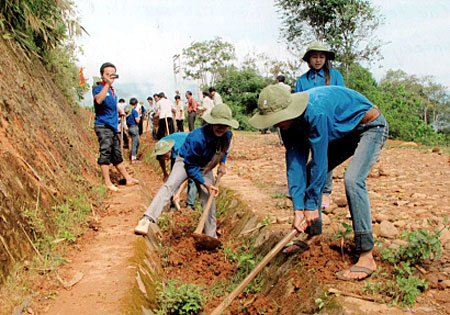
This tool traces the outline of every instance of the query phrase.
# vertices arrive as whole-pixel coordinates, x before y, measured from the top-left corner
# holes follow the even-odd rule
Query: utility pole
[[[173,66],[174,76],[175,90],[175,94],[178,95],[182,96],[183,94],[182,86],[183,80],[182,75],[183,77],[182,70],[182,65],[181,54],[175,54],[173,57]]]

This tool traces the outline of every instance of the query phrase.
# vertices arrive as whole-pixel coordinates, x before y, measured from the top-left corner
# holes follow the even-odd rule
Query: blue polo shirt
[[[374,106],[366,97],[359,93],[350,89],[338,86],[323,86],[308,90],[309,98],[304,114],[294,120],[290,128],[286,131],[280,130],[286,150],[286,160],[289,191],[292,197],[294,209],[301,209],[314,210],[318,209],[318,201],[325,183],[328,170],[327,150],[329,141],[340,139],[347,135],[358,126],[365,113]],[[312,154],[311,167],[308,175],[306,166],[310,149]]]
[[[96,115],[94,124],[108,126],[112,128],[118,133],[118,125],[119,121],[118,116],[117,101],[117,97],[114,92],[113,88],[109,88],[106,96],[104,100],[100,105],[95,100],[96,95],[100,93],[104,86],[104,82],[99,82],[97,86],[94,88],[93,92],[95,112]]]
[[[315,87],[323,86],[325,85],[324,78],[324,72],[323,68],[318,71],[311,69],[298,78],[296,83],[295,92],[300,92],[308,90]],[[333,85],[345,87],[345,83],[341,74],[338,70],[331,68],[330,71],[330,84],[328,85]]]
[[[176,157],[178,154],[180,149],[184,143],[188,134],[189,133],[183,132],[176,132],[178,133],[174,133],[162,138],[161,140],[173,140],[175,143],[171,150],[171,158],[176,158]]]
[[[201,168],[206,166],[212,159],[217,150],[217,138],[213,133],[208,124],[195,129],[189,133],[182,147],[180,148],[179,155],[184,158],[185,168],[190,178],[201,184],[206,183],[201,171]],[[226,134],[230,144],[232,136],[232,133],[229,129]],[[225,162],[228,153],[226,153],[221,162]]]
[[[131,113],[126,119],[126,120],[127,125],[138,125],[137,121],[136,123],[136,118],[139,118],[139,115],[135,108],[132,108]]]

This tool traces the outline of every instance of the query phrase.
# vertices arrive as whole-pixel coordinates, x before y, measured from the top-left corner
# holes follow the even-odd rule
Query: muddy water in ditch
[[[254,266],[289,230],[289,225],[271,225],[244,237],[240,236],[241,231],[246,231],[257,225],[263,218],[259,218],[237,199],[234,192],[223,189],[217,202],[219,211],[218,230],[221,234],[222,245],[215,251],[197,250],[192,234],[199,217],[199,212],[194,212],[187,209],[166,214],[162,218],[164,228],[162,242],[152,234],[136,243],[137,253],[135,259],[137,266],[136,282],[129,299],[128,312],[136,314],[148,313],[157,307],[157,286],[165,279],[174,279],[182,283],[195,283],[202,289],[202,294],[206,299],[201,314],[210,314],[224,298],[245,276]],[[324,296],[324,290],[320,281],[321,277],[331,277],[331,272],[317,274],[313,268],[322,269],[334,254],[341,261],[339,246],[334,249],[328,244],[323,246],[319,241],[314,250],[309,252],[307,268],[303,264],[299,264],[299,256],[288,257],[280,252],[250,286],[250,290],[242,294],[229,306],[224,314],[291,314],[301,312],[314,312],[320,309],[315,300]],[[329,314],[339,314],[341,310],[332,299],[328,299],[326,306],[319,306]],[[333,269],[340,270],[343,264],[338,263]]]

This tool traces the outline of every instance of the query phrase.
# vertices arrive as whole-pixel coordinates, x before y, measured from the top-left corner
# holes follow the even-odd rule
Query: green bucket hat
[[[171,139],[167,139],[169,140],[161,140],[155,144],[154,151],[152,154],[152,156],[154,156],[163,155],[167,153],[171,150],[175,143],[175,141]]]
[[[224,104],[218,104],[213,107],[210,113],[206,114],[202,117],[208,124],[220,124],[229,126],[235,129],[239,127],[239,123],[236,120],[232,119],[232,112],[228,105]]]
[[[258,113],[257,113],[249,119],[249,123],[254,127],[258,129],[264,129],[286,120],[293,119],[300,116],[305,110],[308,103],[309,95],[307,92],[303,92],[292,94],[279,84],[269,85],[261,91],[258,101]]]
[[[309,60],[310,56],[313,51],[317,51],[324,52],[327,58],[327,60],[334,60],[335,56],[335,53],[327,47],[324,43],[317,41],[309,45],[302,59],[307,62],[309,62]]]

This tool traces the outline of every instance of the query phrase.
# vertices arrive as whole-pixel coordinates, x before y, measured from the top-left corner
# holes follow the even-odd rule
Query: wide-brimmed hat
[[[258,101],[258,113],[257,113],[249,119],[249,123],[257,129],[264,129],[283,121],[293,119],[300,116],[305,110],[308,103],[309,95],[307,92],[303,92],[292,94],[279,84],[278,84],[268,86],[261,91]]]
[[[213,107],[210,113],[203,115],[202,118],[209,124],[220,124],[229,126],[235,129],[239,127],[239,122],[233,119],[232,118],[232,112],[228,105],[224,104],[218,104]]]
[[[327,60],[334,60],[335,56],[335,52],[334,52],[327,47],[324,43],[317,41],[309,45],[302,59],[307,62],[309,62],[309,60],[310,56],[313,51],[317,51],[324,52],[327,58]]]
[[[151,156],[155,156],[164,155],[170,151],[174,145],[175,143],[175,141],[171,139],[167,139],[169,140],[161,140],[155,144],[154,151]]]

